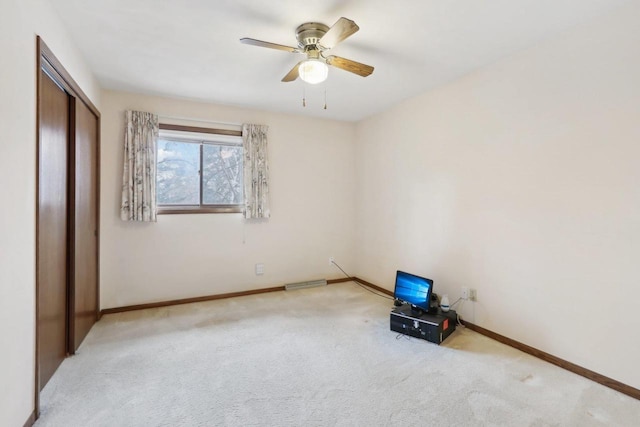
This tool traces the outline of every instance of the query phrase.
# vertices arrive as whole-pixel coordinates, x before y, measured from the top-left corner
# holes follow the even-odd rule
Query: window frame
[[[244,213],[244,201],[242,204],[230,205],[203,204],[195,205],[163,205],[157,204],[157,214],[191,214]],[[158,125],[160,130],[219,135],[227,136],[242,137],[242,131],[238,130],[220,129],[168,124],[161,124]],[[199,201],[203,200],[202,176],[203,166],[203,145],[208,142],[201,140],[192,140],[188,141],[184,140],[183,143],[196,143],[200,145],[199,150],[200,171],[199,172],[200,185],[199,192]],[[156,168],[157,166],[157,158],[156,160]],[[243,171],[244,169],[244,161],[243,163]],[[210,145],[217,145],[213,143]]]

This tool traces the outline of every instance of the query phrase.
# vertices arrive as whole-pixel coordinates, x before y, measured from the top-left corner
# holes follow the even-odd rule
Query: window
[[[157,143],[157,153],[156,198],[158,206],[158,213],[219,213],[242,212],[244,206],[243,187],[243,149],[240,131],[219,130],[169,125],[160,125],[160,131]]]

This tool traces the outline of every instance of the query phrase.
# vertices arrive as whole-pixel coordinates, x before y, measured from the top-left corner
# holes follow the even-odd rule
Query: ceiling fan
[[[282,82],[290,82],[295,80],[299,77],[305,82],[313,84],[319,83],[325,80],[328,74],[327,64],[364,77],[373,73],[374,67],[351,60],[333,55],[325,56],[325,52],[331,49],[360,29],[354,21],[341,17],[332,27],[316,22],[310,22],[302,24],[296,28],[296,38],[298,42],[298,47],[294,47],[262,41],[250,38],[240,38],[241,43],[296,53],[304,53],[307,57],[294,66],[283,78]]]

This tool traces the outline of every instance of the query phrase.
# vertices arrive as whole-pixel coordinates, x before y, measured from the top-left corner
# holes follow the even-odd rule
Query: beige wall
[[[102,121],[101,294],[102,308],[263,288],[312,279],[341,277],[341,273],[327,263],[331,255],[347,269],[354,266],[355,175],[353,171],[355,124],[329,121],[172,99],[106,91],[103,95]],[[157,224],[126,223],[119,219],[120,193],[122,177],[124,113],[125,109],[136,109],[168,116],[232,123],[255,123],[268,125],[271,189],[271,219],[244,221],[241,214],[159,215]],[[254,270],[255,263],[265,263],[265,275],[256,276]],[[195,126],[207,126],[207,123],[183,122]]]
[[[9,0],[2,2],[0,14],[0,51],[2,55],[0,70],[0,148],[0,174],[2,206],[0,210],[0,349],[0,426],[21,426],[26,420],[34,408],[35,275],[36,105],[36,34],[40,34],[49,47],[95,104],[99,106],[99,87],[62,27],[58,18],[46,0]]]
[[[407,101],[389,111],[357,124],[357,275],[392,290],[395,270],[403,269],[435,279],[435,291],[448,294],[452,302],[460,296],[461,285],[478,289],[478,303],[466,303],[462,309],[464,319],[640,389],[640,340],[636,332],[640,326],[634,303],[640,300],[640,167],[640,55],[640,6],[636,5],[483,69],[445,87]]]

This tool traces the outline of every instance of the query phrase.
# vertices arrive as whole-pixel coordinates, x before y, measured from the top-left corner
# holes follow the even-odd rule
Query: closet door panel
[[[98,119],[82,102],[77,101],[75,107],[74,184],[74,197],[73,214],[74,224],[72,248],[73,270],[71,323],[72,327],[70,333],[72,340],[70,347],[71,353],[75,352],[97,319],[98,313],[98,200],[99,193],[98,184]]]
[[[37,279],[38,287],[37,291],[38,353],[39,376],[37,380],[39,389],[43,388],[67,354],[67,292],[68,270],[67,244],[68,236],[68,202],[67,198],[68,179],[67,175],[69,126],[69,95],[53,82],[46,73],[41,71],[40,102],[39,112],[40,130],[38,153],[38,206]]]

